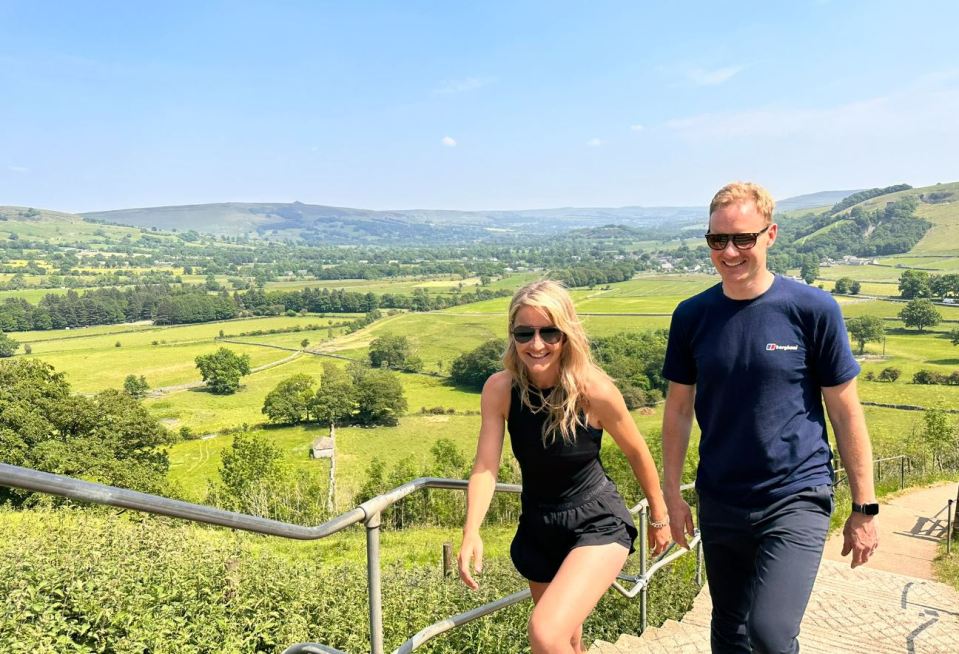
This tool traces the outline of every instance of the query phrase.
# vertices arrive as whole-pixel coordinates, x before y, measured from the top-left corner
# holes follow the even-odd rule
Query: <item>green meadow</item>
[[[267,427],[261,409],[266,395],[283,379],[302,372],[320,380],[324,361],[365,360],[370,340],[387,333],[406,336],[424,363],[422,374],[401,374],[409,410],[396,427],[338,428],[338,501],[345,507],[365,477],[370,460],[376,455],[390,466],[411,455],[417,467],[428,464],[430,447],[440,438],[450,438],[471,457],[479,424],[479,394],[452,386],[446,378],[452,359],[493,337],[505,337],[507,297],[427,313],[398,312],[348,335],[341,324],[359,316],[334,314],[246,319],[194,325],[155,327],[147,323],[13,334],[18,341],[31,344],[33,357],[47,361],[65,373],[76,391],[87,393],[121,386],[126,374],[143,374],[153,389],[200,381],[193,359],[223,345],[250,356],[253,367],[268,366],[244,378],[239,393],[218,397],[199,388],[165,393],[145,399],[146,407],[174,431],[184,427],[202,439],[180,442],[171,448],[171,477],[190,498],[202,499],[210,480],[216,479],[223,449],[231,445],[233,429],[248,429],[264,435],[281,449],[287,464],[295,469],[316,470],[327,464],[310,460],[307,453],[313,439],[326,433],[319,426]],[[948,322],[922,335],[906,328],[895,318],[905,304],[877,299],[838,297],[845,316],[876,315],[888,319],[884,357],[881,343],[868,343],[863,368],[876,373],[888,365],[902,369],[902,377],[894,383],[860,381],[864,401],[959,408],[959,387],[911,385],[912,373],[924,367],[947,373],[959,368],[959,352],[944,335],[951,327]],[[590,337],[597,338],[622,331],[667,328],[672,310],[682,300],[719,282],[713,275],[645,275],[628,281],[590,289],[573,289],[571,293]],[[871,408],[867,409],[877,450],[887,455],[900,452],[903,434],[910,433],[922,413]],[[862,294],[889,297],[897,293],[898,268],[880,266],[839,266],[823,269],[830,279],[848,275],[863,282]],[[660,415],[658,409],[634,416],[642,431],[658,439]],[[432,292],[449,291],[459,280],[401,280],[407,289],[428,285]],[[934,262],[942,266],[953,259],[915,257],[895,262],[902,265]],[[959,321],[959,307],[939,306],[945,320]],[[367,288],[366,280],[345,280],[342,288]],[[255,331],[285,330],[298,326],[302,331],[240,336]],[[220,333],[242,340],[243,344],[217,342]],[[511,284],[540,276],[532,273],[514,277]],[[398,290],[388,282],[379,281],[379,290]],[[302,340],[308,339],[307,351],[302,351]],[[508,283],[497,279],[492,286]]]

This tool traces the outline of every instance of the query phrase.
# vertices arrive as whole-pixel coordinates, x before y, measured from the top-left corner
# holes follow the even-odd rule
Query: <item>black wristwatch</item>
[[[873,516],[879,513],[879,503],[870,503],[858,504],[854,502],[852,504],[852,511],[869,516]]]

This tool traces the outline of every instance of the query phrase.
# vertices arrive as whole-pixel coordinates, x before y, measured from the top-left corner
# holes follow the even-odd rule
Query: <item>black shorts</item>
[[[576,547],[620,543],[631,553],[635,551],[633,544],[638,532],[627,509],[614,484],[607,480],[604,484],[574,500],[563,504],[545,504],[528,502],[524,499],[518,527],[510,548],[511,559],[518,572],[529,581],[546,583],[552,580],[570,551]]]

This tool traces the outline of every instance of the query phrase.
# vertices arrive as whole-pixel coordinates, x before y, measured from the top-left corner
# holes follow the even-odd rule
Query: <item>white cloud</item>
[[[453,138],[449,136],[444,136],[441,141],[444,146],[451,147],[457,147],[457,141]]]
[[[14,165],[8,165],[7,168],[10,172],[21,174],[25,174],[31,171],[26,167]]]
[[[643,125],[639,124],[632,124],[629,129],[634,132],[640,132],[644,130],[645,128]]]
[[[598,147],[603,145],[604,141],[598,138],[592,138],[586,142],[586,145],[590,147]]]
[[[743,66],[735,65],[710,70],[699,68],[693,68],[686,71],[686,76],[689,81],[699,86],[714,86],[722,84],[729,80],[743,70]]]
[[[437,88],[433,90],[433,94],[442,95],[457,94],[475,90],[494,82],[495,78],[466,77],[462,79],[445,81]]]

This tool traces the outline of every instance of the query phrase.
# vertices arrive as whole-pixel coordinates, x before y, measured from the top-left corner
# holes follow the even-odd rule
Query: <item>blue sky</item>
[[[225,201],[293,201],[368,208],[508,209],[568,206],[701,205],[729,179],[749,179],[766,184],[778,198],[822,190],[860,188],[907,182],[917,186],[959,180],[959,2],[846,2],[740,3],[735,11],[715,3],[567,2],[128,2],[0,1],[0,203],[74,211]]]

